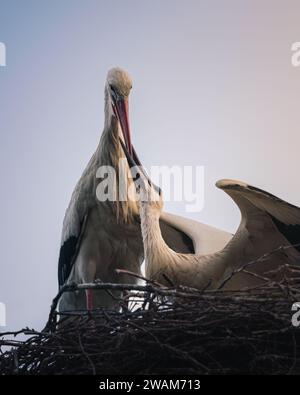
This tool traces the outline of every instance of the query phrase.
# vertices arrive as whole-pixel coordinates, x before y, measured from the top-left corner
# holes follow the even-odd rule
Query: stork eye
[[[112,85],[109,85],[110,89],[111,95],[115,101],[117,99],[117,95],[116,90]]]

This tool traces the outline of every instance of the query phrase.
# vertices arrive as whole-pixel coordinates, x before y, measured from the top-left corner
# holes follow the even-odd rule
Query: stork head
[[[114,115],[116,116],[119,122],[121,129],[121,135],[119,136],[124,143],[131,157],[133,153],[133,149],[131,141],[131,136],[129,122],[129,116],[128,99],[132,85],[132,81],[128,73],[124,70],[120,68],[112,68],[108,73],[107,78],[106,87]]]
[[[106,120],[115,132],[116,130],[116,126],[118,126],[118,131],[119,139],[122,149],[122,153],[124,153],[127,159],[128,165],[130,169],[138,167],[143,175],[148,181],[149,185],[153,187],[157,191],[161,191],[150,180],[137,155],[132,144],[129,122],[129,112],[128,99],[132,86],[132,82],[131,78],[127,72],[120,68],[112,68],[108,73],[106,83]],[[135,172],[132,172],[132,178],[136,178]],[[116,120],[119,124],[115,125]],[[122,205],[126,206],[127,202]],[[121,205],[119,201],[117,205]]]
[[[152,213],[159,217],[161,212],[163,208],[163,198],[161,189],[153,184],[141,171],[140,176],[136,183],[138,185],[140,202],[140,207],[142,212]]]

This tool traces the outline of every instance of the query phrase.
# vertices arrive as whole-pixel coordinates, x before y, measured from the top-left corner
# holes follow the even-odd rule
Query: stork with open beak
[[[108,72],[105,88],[105,120],[104,129],[98,146],[76,186],[73,193],[64,218],[58,268],[58,276],[59,288],[68,283],[89,283],[98,280],[103,282],[128,283],[135,281],[132,277],[124,275],[117,275],[115,269],[120,268],[139,273],[144,257],[143,245],[141,233],[138,201],[134,199],[120,200],[118,193],[120,181],[124,185],[122,177],[129,177],[127,187],[130,188],[132,180],[129,174],[129,166],[138,165],[142,167],[131,141],[128,99],[132,84],[131,79],[127,72],[119,68],[113,68]],[[59,311],[91,309],[103,306],[111,308],[118,307],[117,297],[119,293],[108,293],[104,291],[89,291],[85,293],[81,291],[64,293],[61,298],[59,306]],[[193,242],[184,230],[179,230],[175,223],[181,218],[166,213],[166,218],[160,221],[161,232],[167,244],[177,252],[194,252]],[[102,165],[110,166],[116,170],[117,178],[115,188],[116,201],[99,201],[96,195],[96,190],[99,183],[97,176],[97,171]],[[223,247],[231,236],[227,233],[198,223],[199,234],[202,231],[204,245],[214,245],[216,249]],[[124,158],[127,168],[121,174],[119,171],[119,160]],[[207,237],[215,242],[208,241]]]
[[[210,288],[217,288],[224,284],[224,289],[233,290],[238,290],[259,285],[265,281],[262,277],[274,280],[279,280],[283,274],[277,269],[285,264],[300,265],[300,208],[292,205],[267,192],[242,182],[231,180],[219,180],[216,185],[227,193],[238,206],[241,212],[241,219],[240,226],[231,240],[222,248],[215,252],[203,250],[202,236],[197,233],[197,229],[184,220],[177,219],[178,228],[183,229],[193,241],[195,248],[195,254],[187,254],[177,253],[165,243],[160,230],[159,221],[163,205],[162,196],[157,196],[157,192],[144,180],[141,184],[146,197],[141,200],[140,209],[142,232],[145,251],[146,271],[146,276],[167,286],[171,283],[175,285],[183,285],[199,289]],[[238,270],[245,265],[252,262],[247,268],[247,272]],[[264,255],[263,261],[255,261]]]

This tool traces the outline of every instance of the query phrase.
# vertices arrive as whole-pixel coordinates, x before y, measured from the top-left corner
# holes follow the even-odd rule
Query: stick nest
[[[65,313],[60,317],[61,321],[57,324],[57,313],[55,309],[59,296],[54,300],[47,325],[44,331],[38,332],[27,328],[18,332],[1,334],[0,374],[182,374],[300,374],[300,327],[294,327],[291,322],[292,312],[292,304],[300,300],[299,281],[292,283],[284,279],[280,283],[268,282],[257,288],[233,293],[220,290],[214,291],[200,291],[184,288],[168,289],[153,285],[137,286],[109,284],[92,284],[92,288],[106,289],[110,292],[116,288],[135,292],[134,300],[126,307],[125,298],[120,299],[121,311],[111,311],[104,309],[98,309],[92,312],[85,311]],[[19,334],[31,336],[26,340],[16,340]],[[63,291],[69,292],[77,288],[73,285]]]

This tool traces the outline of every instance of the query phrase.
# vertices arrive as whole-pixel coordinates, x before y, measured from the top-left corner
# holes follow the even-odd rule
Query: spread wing
[[[160,218],[161,229],[163,238],[170,248],[177,252],[183,253],[208,254],[214,253],[224,248],[227,243],[231,240],[232,236],[231,234],[227,232],[202,223],[191,219],[163,212]]]
[[[252,266],[250,270],[261,275],[285,263],[294,264],[300,263],[300,208],[288,203],[273,195],[260,189],[239,181],[231,180],[221,180],[217,182],[216,186],[226,192],[234,201],[239,207],[241,214],[241,221],[237,231],[232,239],[221,253],[226,261],[234,266],[242,265],[258,258],[265,254],[270,254],[268,258],[263,262],[259,262]],[[239,289],[242,286],[249,286],[247,279],[245,284],[239,284]],[[283,251],[279,248],[283,246],[287,247]]]
[[[192,239],[188,235],[188,234],[172,225],[161,218],[160,223],[161,232],[164,240],[169,247],[176,252],[181,253],[195,253],[194,246]]]

